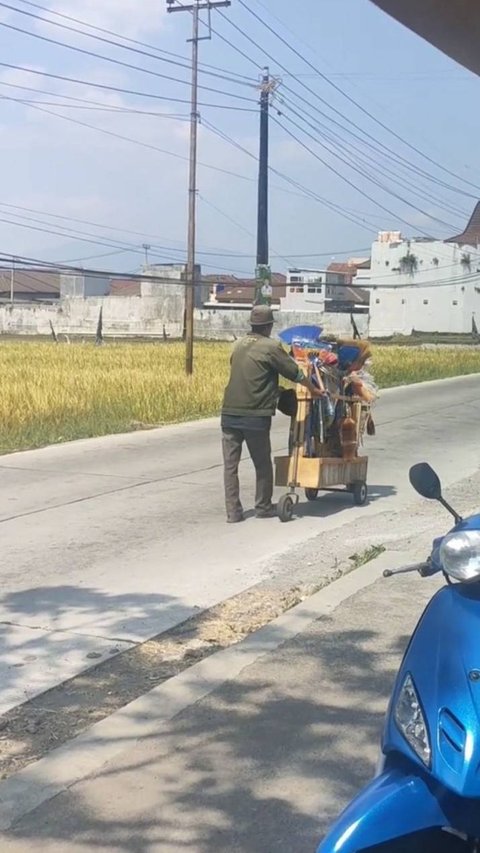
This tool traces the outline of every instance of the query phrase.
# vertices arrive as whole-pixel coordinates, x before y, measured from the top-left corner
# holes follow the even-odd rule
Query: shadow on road
[[[124,641],[125,637],[145,634],[145,624],[151,621],[163,628],[183,621],[191,615],[191,610],[176,599],[163,595],[122,594],[114,595],[92,588],[85,588],[67,584],[59,586],[34,587],[0,596],[0,607],[9,620],[0,624],[0,707],[17,705],[111,656],[128,647]],[[99,624],[105,626],[104,632],[98,629]]]
[[[385,619],[385,606],[379,607],[374,588],[367,589],[342,605],[331,618],[323,618],[312,625],[308,631],[246,669],[236,678],[161,726],[154,735],[136,742],[126,737],[121,758],[104,767],[96,777],[81,783],[25,818],[5,839],[5,853],[96,851],[100,853],[171,853],[185,850],[200,853],[313,853],[325,826],[372,773],[387,700],[404,645],[425,600],[412,605],[411,582],[404,579],[388,590],[389,619]],[[146,714],[155,719],[156,701],[153,697]]]

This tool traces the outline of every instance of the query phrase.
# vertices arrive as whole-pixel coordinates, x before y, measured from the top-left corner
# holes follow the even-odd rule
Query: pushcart
[[[360,398],[350,395],[338,395],[335,401],[355,424],[355,437],[347,451],[342,447],[338,426],[333,428],[329,435],[312,436],[309,430],[309,422],[315,402],[310,393],[303,385],[296,385],[297,412],[291,423],[289,447],[289,455],[275,457],[275,486],[288,487],[288,492],[281,497],[277,504],[278,516],[283,523],[291,520],[299,500],[298,489],[304,489],[307,500],[315,502],[320,491],[345,491],[352,495],[354,503],[359,506],[366,505],[368,498],[367,478],[368,457],[357,455],[363,429],[371,407]],[[311,376],[314,368],[307,362],[301,365]]]

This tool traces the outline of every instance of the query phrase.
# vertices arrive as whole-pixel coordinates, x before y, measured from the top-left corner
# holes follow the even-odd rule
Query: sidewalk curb
[[[132,746],[138,739],[159,734],[162,725],[190,706],[196,703],[226,682],[235,678],[244,669],[300,634],[314,621],[332,612],[346,600],[377,581],[386,567],[393,568],[415,561],[419,556],[406,552],[386,552],[371,563],[342,577],[234,646],[214,654],[179,674],[95,725],[78,737],[6,780],[0,783],[0,830],[7,830],[24,816],[97,771]]]

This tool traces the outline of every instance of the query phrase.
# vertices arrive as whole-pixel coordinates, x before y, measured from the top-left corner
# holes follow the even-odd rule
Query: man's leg
[[[225,502],[228,522],[234,522],[243,520],[243,510],[240,498],[240,493],[238,473],[238,469],[241,457],[243,441],[243,434],[241,430],[225,429],[222,432],[222,441],[224,464],[224,472]]]
[[[271,454],[270,429],[245,431],[245,438],[249,452],[256,470],[256,490],[255,509],[258,516],[262,516],[267,515],[272,512],[273,476],[273,470]]]

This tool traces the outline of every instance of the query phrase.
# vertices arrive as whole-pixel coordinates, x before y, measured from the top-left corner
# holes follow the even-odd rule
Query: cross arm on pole
[[[167,12],[170,13],[188,11],[194,11],[196,8],[200,11],[213,9],[223,7],[231,7],[231,0],[215,0],[215,2],[205,2],[196,4],[175,6],[173,4],[176,0],[167,0]]]

